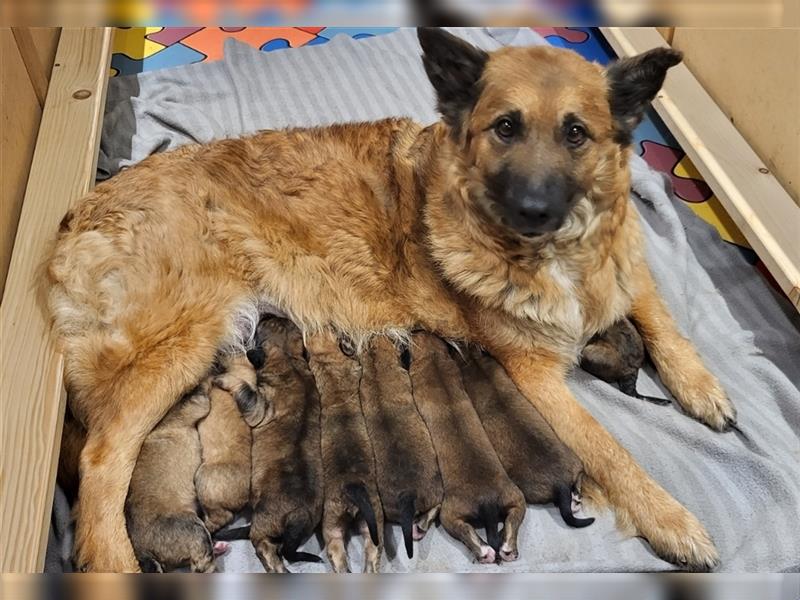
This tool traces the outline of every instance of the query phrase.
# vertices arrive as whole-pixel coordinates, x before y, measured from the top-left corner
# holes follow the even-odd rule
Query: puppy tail
[[[565,523],[572,527],[579,528],[585,527],[590,525],[594,522],[595,518],[579,518],[575,517],[572,511],[572,487],[564,483],[561,483],[556,486],[555,490],[556,504]]]
[[[479,508],[478,515],[484,525],[488,544],[497,553],[499,553],[500,547],[500,537],[498,529],[500,518],[498,508],[496,504],[493,503],[489,504],[481,504]]]
[[[282,558],[291,563],[296,562],[313,562],[317,563],[322,562],[321,558],[315,554],[304,552],[298,552],[297,549],[304,540],[306,529],[305,524],[300,519],[293,519],[287,523],[283,538],[281,553]]]
[[[232,541],[244,539],[249,539],[251,527],[248,525],[246,526],[238,527],[216,532],[213,536],[214,541]]]
[[[404,492],[399,496],[399,501],[401,520],[400,524],[402,531],[406,552],[409,558],[413,558],[413,523],[416,512],[415,504],[416,502],[416,494],[412,492]]]
[[[350,483],[345,486],[344,491],[346,496],[358,509],[362,517],[367,524],[372,542],[377,546],[379,542],[378,530],[375,512],[370,500],[367,489],[363,483]]]

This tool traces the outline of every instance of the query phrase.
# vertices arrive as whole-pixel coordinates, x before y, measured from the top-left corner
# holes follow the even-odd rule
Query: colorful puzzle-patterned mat
[[[348,35],[356,39],[366,38],[391,32],[394,28],[292,27],[148,27],[144,28],[118,28],[115,35],[111,67],[111,76],[130,74],[222,58],[224,41],[231,37],[263,51],[274,51],[292,47],[324,44],[336,35]],[[743,248],[749,248],[746,241],[688,157],[652,108],[635,133],[636,150],[653,167],[670,175],[676,195],[688,204],[694,212],[717,229],[722,238]],[[575,50],[589,60],[604,64],[616,57],[597,29],[572,27],[534,28],[552,45]]]

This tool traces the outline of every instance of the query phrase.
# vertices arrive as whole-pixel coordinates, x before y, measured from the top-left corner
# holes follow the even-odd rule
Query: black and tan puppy
[[[435,452],[428,430],[413,400],[409,374],[402,364],[400,354],[392,341],[382,335],[372,341],[369,350],[360,355],[362,370],[360,389],[363,412],[375,456],[378,489],[386,520],[401,524],[407,556],[413,557],[413,540],[422,538],[437,515],[443,498],[443,489]]]
[[[492,444],[509,477],[522,491],[527,502],[533,504],[555,503],[566,523],[574,527],[584,527],[594,522],[593,518],[576,518],[573,513],[573,497],[579,501],[580,481],[583,475],[583,465],[576,455],[564,444],[534,407],[522,395],[499,363],[476,347],[472,347],[464,358],[457,359],[465,388]]]
[[[517,535],[525,513],[525,498],[520,490],[507,475],[462,384],[458,367],[450,355],[446,343],[430,333],[416,333],[412,338],[410,372],[414,400],[430,432],[444,485],[444,496],[440,514],[441,523],[451,535],[462,542],[481,563],[492,563],[498,560],[512,561],[518,558]],[[475,530],[475,524],[485,527],[488,544],[481,539]],[[502,545],[497,527],[501,520],[504,524],[502,532]]]
[[[320,402],[314,379],[303,355],[303,343],[300,331],[290,320],[269,317],[258,325],[256,341],[261,354],[248,353],[256,365],[261,363],[258,373],[258,392],[267,398],[273,416],[253,429],[251,505],[253,513],[250,537],[259,558],[267,572],[286,572],[283,559],[291,562],[299,560],[317,562],[321,560],[317,555],[297,551],[298,547],[310,537],[322,518],[323,490],[320,432]]]
[[[251,425],[257,424],[264,417],[264,404],[259,402],[256,392],[256,371],[244,353],[221,358],[218,368],[221,372],[214,378],[210,387],[210,413],[198,426],[202,450],[202,462],[195,477],[198,499],[203,510],[205,523],[210,532],[214,533],[232,520],[236,513],[246,506],[250,497],[251,465]]]
[[[670,404],[670,400],[656,397],[642,395],[637,392],[637,383],[639,371],[645,361],[645,350],[643,341],[637,329],[629,319],[623,317],[603,332],[592,337],[581,354],[580,365],[582,369],[602,380],[617,385],[622,392],[632,397],[662,405]]]
[[[214,546],[208,530],[198,515],[194,478],[201,461],[201,446],[196,424],[210,412],[207,381],[202,386],[190,393],[170,411],[147,437],[140,452],[133,474],[126,503],[126,511],[128,531],[137,558],[143,571],[156,572],[187,566],[194,572],[214,572]]]
[[[316,381],[321,403],[321,442],[324,488],[323,535],[331,564],[335,572],[349,572],[346,550],[346,534],[350,524],[356,521],[364,539],[365,557],[364,572],[374,573],[379,571],[383,540],[383,516],[375,476],[375,461],[360,403],[359,390],[361,367],[349,348],[346,356],[335,337],[325,332],[309,336],[306,343],[310,367]]]

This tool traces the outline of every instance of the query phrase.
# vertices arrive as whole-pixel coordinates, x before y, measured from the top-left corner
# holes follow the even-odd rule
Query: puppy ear
[[[609,85],[609,100],[612,116],[614,118],[617,131],[617,141],[622,144],[629,144],[633,130],[640,123],[649,104],[662,86],[668,69],[678,64],[682,59],[682,52],[667,48],[656,48],[633,57],[618,60],[607,69],[606,74]]]
[[[442,29],[425,27],[417,30],[419,41],[423,50],[423,64],[429,79],[437,93],[438,109],[447,125],[458,135],[466,113],[473,108],[480,94],[480,80],[488,58],[488,54]]]

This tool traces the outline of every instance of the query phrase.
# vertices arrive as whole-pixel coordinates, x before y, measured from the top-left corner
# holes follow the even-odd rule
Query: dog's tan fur
[[[198,499],[203,510],[205,523],[210,532],[214,533],[232,520],[236,513],[246,506],[250,498],[251,456],[252,439],[250,426],[246,423],[237,400],[237,395],[249,390],[254,396],[256,383],[255,370],[244,355],[238,354],[222,360],[224,372],[215,377],[209,391],[210,409],[208,415],[198,426],[202,450],[202,462],[195,476]]]
[[[324,495],[322,531],[328,556],[335,573],[349,572],[346,549],[347,533],[351,524],[356,523],[364,540],[364,573],[379,573],[383,544],[383,515],[375,474],[375,460],[362,411],[359,393],[361,367],[356,359],[343,353],[336,338],[327,332],[319,332],[308,337],[306,343],[310,369],[314,376],[319,394],[321,407],[320,421]],[[375,540],[367,528],[370,521],[374,522]]]
[[[293,559],[298,545],[309,537],[322,519],[323,501],[323,484],[320,433],[320,400],[314,379],[303,356],[303,343],[300,331],[288,320],[273,318],[262,321],[258,327],[256,342],[264,350],[265,362],[258,372],[259,392],[267,398],[275,414],[253,429],[252,507],[253,513],[250,537],[259,559],[267,572],[286,572],[284,558]]]
[[[377,337],[360,356],[362,371],[360,390],[362,408],[375,457],[377,484],[386,520],[401,524],[407,555],[412,555],[412,539],[422,539],[437,515],[442,501],[443,491],[436,455],[428,430],[414,402],[409,374],[402,364],[400,353],[394,343],[387,337]]]
[[[412,336],[410,375],[414,400],[430,432],[442,477],[444,492],[439,518],[448,533],[463,543],[479,562],[512,561],[518,558],[517,535],[525,514],[525,498],[520,490],[507,475],[463,386],[458,367],[448,352],[445,342],[428,333],[420,332]],[[490,529],[496,534],[498,523],[503,523],[502,542],[493,543]],[[473,527],[477,522],[486,527],[487,541],[481,539]]]
[[[204,385],[180,401],[145,439],[132,476],[126,507],[128,530],[137,559],[144,565],[149,564],[149,570],[159,571],[189,565],[193,572],[211,572],[215,571],[213,546],[210,534],[197,513],[197,497],[193,478],[201,462],[201,451],[197,425],[209,412],[210,406],[208,385]]]
[[[705,569],[717,563],[716,550],[700,522],[658,485],[572,396],[563,379],[588,338],[630,312],[664,381],[686,412],[719,430],[735,415],[731,404],[688,340],[681,336],[660,297],[646,263],[637,215],[629,203],[628,147],[618,144],[608,102],[609,83],[601,68],[565,50],[539,47],[505,49],[489,54],[475,107],[465,112],[458,132],[443,121],[425,128],[402,118],[318,129],[260,133],[250,137],[189,146],[149,158],[98,187],[65,216],[47,264],[49,304],[63,351],[71,409],[89,433],[81,459],[81,486],[76,541],[78,563],[94,570],[136,570],[136,561],[124,529],[123,506],[132,469],[144,438],[178,398],[204,375],[221,346],[234,346],[253,331],[261,302],[277,305],[307,332],[329,326],[357,337],[420,327],[447,337],[477,341],[496,355],[517,385],[583,462],[589,474],[602,486],[621,519],[647,540],[661,557]],[[506,105],[520,111],[532,129],[530,139],[512,160],[522,168],[526,150],[547,161],[553,129],[566,110],[577,112],[591,125],[594,138],[577,159],[564,165],[587,191],[558,230],[533,238],[521,237],[492,218],[482,175],[501,158],[486,124]]]

